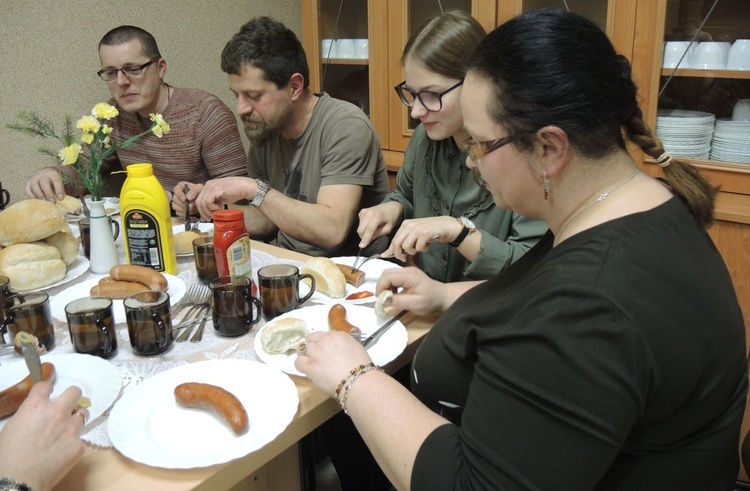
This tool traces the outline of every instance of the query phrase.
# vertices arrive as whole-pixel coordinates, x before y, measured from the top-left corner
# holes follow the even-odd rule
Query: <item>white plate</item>
[[[78,255],[75,261],[69,266],[67,268],[65,276],[60,280],[52,284],[36,289],[34,290],[41,291],[65,284],[79,277],[89,269],[90,262],[84,255]]]
[[[198,228],[201,232],[206,233],[209,235],[213,235],[214,228],[214,224],[211,222],[198,222]],[[178,233],[185,232],[184,225],[185,224],[173,226],[173,235]],[[176,254],[177,257],[191,257],[194,255],[192,251],[191,252],[182,254]]]
[[[51,312],[54,318],[62,322],[67,322],[65,311],[65,306],[72,301],[78,299],[90,296],[90,291],[92,287],[98,284],[100,279],[107,275],[98,275],[62,291],[50,299]],[[173,306],[183,297],[186,291],[186,286],[184,281],[179,277],[167,274],[164,275],[168,283],[167,293],[170,295],[170,304]],[[113,299],[113,312],[116,323],[122,323],[126,322],[125,312],[122,299]]]
[[[234,359],[221,359],[188,364],[162,372],[147,379],[124,394],[111,411],[108,421],[108,435],[115,448],[128,458],[152,466],[175,469],[202,467],[223,463],[246,455],[261,448],[276,438],[288,425],[296,414],[299,403],[297,388],[289,377],[276,369],[254,361]],[[219,386],[233,393],[244,404],[249,420],[249,429],[244,435],[236,436],[226,424],[208,411],[185,408],[177,405],[173,393],[175,386],[187,382],[201,382]]]
[[[295,351],[284,354],[272,354],[265,351],[261,345],[262,331],[274,324],[277,320],[285,318],[295,318],[303,320],[311,332],[329,330],[327,318],[331,305],[317,305],[299,309],[283,314],[265,325],[261,329],[255,336],[254,343],[255,352],[262,361],[287,373],[304,377],[305,375],[298,371],[294,365],[297,355]],[[368,353],[375,363],[382,366],[393,360],[402,353],[408,343],[408,335],[405,327],[400,321],[396,321],[377,341],[368,348]],[[382,324],[377,321],[374,309],[368,307],[352,305],[346,305],[347,320],[352,324],[360,328],[365,335],[371,334]]]
[[[92,405],[88,408],[89,416],[89,424],[106,411],[118,396],[122,385],[122,381],[119,371],[112,363],[96,356],[80,354],[51,354],[41,355],[41,361],[53,363],[55,367],[56,377],[53,385],[52,400],[57,399],[68,386],[75,385],[81,388],[83,395],[91,400]],[[29,373],[24,360],[20,358],[9,363],[4,362],[0,369],[0,390],[4,390],[25,378]],[[0,419],[0,429],[4,426],[10,417]]]
[[[359,287],[355,287],[347,282],[346,287],[346,296],[356,292],[365,291],[369,291],[374,294],[377,281],[383,272],[388,269],[401,268],[399,265],[380,259],[372,259],[365,264],[361,269],[365,274],[365,282]],[[334,299],[320,292],[315,292],[310,299],[309,302],[313,303],[331,305],[336,303],[349,304],[356,304],[373,303],[376,299],[375,295],[363,299],[349,300],[345,300],[345,298]],[[344,257],[332,257],[333,263],[351,266],[355,259],[354,255]],[[300,289],[300,297],[306,295],[309,291],[309,286],[306,282],[302,282]]]

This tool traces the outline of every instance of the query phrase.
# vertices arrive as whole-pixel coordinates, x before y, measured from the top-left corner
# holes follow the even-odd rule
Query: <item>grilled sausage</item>
[[[356,287],[360,286],[364,283],[366,275],[363,271],[360,270],[352,272],[352,266],[345,265],[339,264],[335,265],[341,270],[345,277],[347,283],[349,283]]]
[[[98,284],[91,288],[90,295],[95,296],[104,296],[113,299],[123,299],[135,293],[143,291],[150,291],[149,287],[141,283],[128,281],[122,281],[112,280],[109,276],[101,280]]]
[[[110,271],[110,275],[114,280],[136,282],[144,284],[153,290],[166,291],[168,287],[167,281],[163,274],[148,267],[136,265],[119,265],[114,267]]]
[[[348,333],[357,333],[361,332],[359,328],[349,323],[346,317],[346,309],[340,304],[335,304],[330,308],[328,315],[328,322],[330,330],[340,331]]]
[[[178,385],[174,390],[175,400],[182,406],[210,411],[225,421],[232,429],[237,436],[247,432],[249,421],[245,408],[236,396],[220,387],[209,384],[190,382]]]
[[[21,405],[28,396],[34,382],[30,374],[19,383],[1,392],[0,393],[0,418],[3,418],[16,412]],[[42,372],[43,380],[48,381],[54,381],[55,375],[55,369],[52,363],[46,362],[42,364]]]

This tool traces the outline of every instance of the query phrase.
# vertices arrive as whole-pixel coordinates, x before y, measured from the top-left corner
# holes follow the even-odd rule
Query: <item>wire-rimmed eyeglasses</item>
[[[457,88],[463,84],[463,79],[451,87],[442,92],[437,92],[424,90],[415,92],[405,86],[405,81],[394,87],[402,103],[408,107],[412,108],[416,99],[418,99],[422,105],[427,111],[436,112],[442,110],[442,96]]]
[[[478,142],[474,141],[474,139],[470,137],[462,142],[462,146],[472,160],[476,161],[492,151],[496,150],[509,143],[517,139],[519,135],[513,135],[493,140]]]
[[[128,78],[136,78],[141,76],[143,71],[145,68],[161,59],[157,57],[150,60],[142,65],[128,66],[120,68],[108,68],[99,70],[97,74],[103,81],[111,81],[116,79],[119,71],[122,71],[123,75]]]

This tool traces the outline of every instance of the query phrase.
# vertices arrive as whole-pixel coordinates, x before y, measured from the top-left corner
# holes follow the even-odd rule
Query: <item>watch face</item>
[[[476,229],[476,227],[474,223],[469,219],[463,216],[462,215],[459,219],[463,226],[467,228],[471,231],[477,230]]]

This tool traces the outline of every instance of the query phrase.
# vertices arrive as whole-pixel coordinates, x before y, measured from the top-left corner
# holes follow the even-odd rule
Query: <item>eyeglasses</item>
[[[465,150],[473,161],[476,161],[492,151],[496,150],[509,143],[517,139],[519,135],[513,135],[489,141],[476,142],[471,137],[463,141],[462,145]]]
[[[141,76],[144,69],[150,65],[160,60],[160,58],[154,58],[141,65],[130,66],[114,69],[103,69],[98,71],[97,74],[103,81],[112,81],[116,79],[119,71],[122,71],[123,75],[129,79],[132,78],[136,78]]]
[[[417,98],[427,111],[434,112],[440,111],[442,108],[442,96],[457,88],[463,84],[463,79],[461,81],[444,91],[439,93],[437,92],[424,90],[419,92],[415,92],[405,86],[406,82],[403,82],[394,87],[402,103],[408,107],[413,107],[415,101]]]

